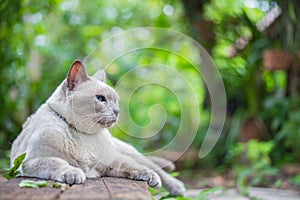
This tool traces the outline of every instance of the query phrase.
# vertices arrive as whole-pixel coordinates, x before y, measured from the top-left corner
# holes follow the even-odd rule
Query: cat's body
[[[26,152],[26,157],[22,165],[21,170],[22,175],[55,180],[72,184],[77,183],[83,183],[86,178],[92,177],[109,176],[130,178],[130,179],[147,181],[150,186],[155,187],[160,187],[162,182],[166,188],[171,194],[176,195],[182,194],[185,189],[183,183],[169,175],[156,164],[139,153],[135,148],[124,142],[112,137],[108,129],[116,123],[119,114],[118,99],[119,97],[113,89],[104,83],[105,75],[103,72],[93,76],[99,76],[100,80],[94,77],[87,76],[84,67],[80,61],[75,61],[72,66],[67,77],[48,100],[38,109],[36,113],[27,119],[23,126],[23,130],[14,142],[12,146],[11,155],[11,164],[18,155]]]

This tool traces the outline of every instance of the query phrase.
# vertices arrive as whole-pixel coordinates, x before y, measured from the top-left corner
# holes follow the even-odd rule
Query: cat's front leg
[[[115,144],[118,148],[118,151],[134,160],[141,165],[146,166],[151,169],[153,170],[159,175],[164,187],[169,191],[171,195],[182,195],[186,190],[183,182],[173,177],[164,171],[161,167],[165,168],[166,166],[170,166],[170,168],[174,168],[175,166],[174,165],[169,163],[170,161],[165,160],[161,161],[162,160],[157,160],[157,158],[150,158],[150,160],[146,157],[137,151],[135,148],[128,144],[122,141],[115,138],[114,139]],[[155,162],[156,160],[157,164],[153,162]]]
[[[55,157],[40,157],[42,158],[38,158],[26,159],[22,165],[22,175],[32,177],[36,177],[45,179],[49,179],[53,180],[70,184],[79,184],[84,182],[86,178],[86,176],[82,169],[69,165],[65,160]]]
[[[156,188],[160,188],[162,184],[160,178],[157,173],[142,165],[137,164],[133,159],[124,155],[118,157],[110,164],[109,168],[106,172],[106,175],[114,177],[121,177],[128,178],[134,180],[146,181],[149,185],[151,187]]]

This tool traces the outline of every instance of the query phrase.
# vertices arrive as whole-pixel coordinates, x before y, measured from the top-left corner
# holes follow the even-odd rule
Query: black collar
[[[68,125],[69,127],[74,129],[77,130],[74,126],[67,121],[65,117],[64,117],[53,109],[49,104],[47,104],[51,111],[54,113]]]

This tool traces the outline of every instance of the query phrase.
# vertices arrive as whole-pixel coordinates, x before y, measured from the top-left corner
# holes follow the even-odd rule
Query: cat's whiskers
[[[80,119],[80,123],[85,123],[87,127],[88,126],[91,126],[92,125],[95,118],[94,114],[93,116],[91,115],[92,116],[85,115],[87,116],[81,116]],[[75,121],[75,124],[74,124],[76,128],[76,119]]]
[[[85,117],[81,118],[81,122],[90,122],[90,123],[94,121],[92,120],[94,120],[96,116],[88,116],[90,117]]]
[[[96,113],[91,113],[83,115],[79,116],[81,117],[85,117],[88,116],[86,117],[92,116],[96,116],[98,114]]]
[[[94,112],[93,114],[89,114],[81,116],[80,117],[81,122],[91,121],[97,118],[97,116]]]
[[[96,123],[93,123],[92,121],[88,123],[87,126],[88,128],[89,126],[88,131],[95,129],[94,128],[95,125],[96,127]]]
[[[87,128],[88,128],[88,131],[92,130],[96,124],[96,122],[88,118],[83,119],[81,122],[84,122],[85,123]]]

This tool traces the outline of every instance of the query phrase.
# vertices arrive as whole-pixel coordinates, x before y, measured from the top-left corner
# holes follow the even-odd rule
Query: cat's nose
[[[114,108],[113,111],[117,116],[120,112],[120,109],[118,108]]]

